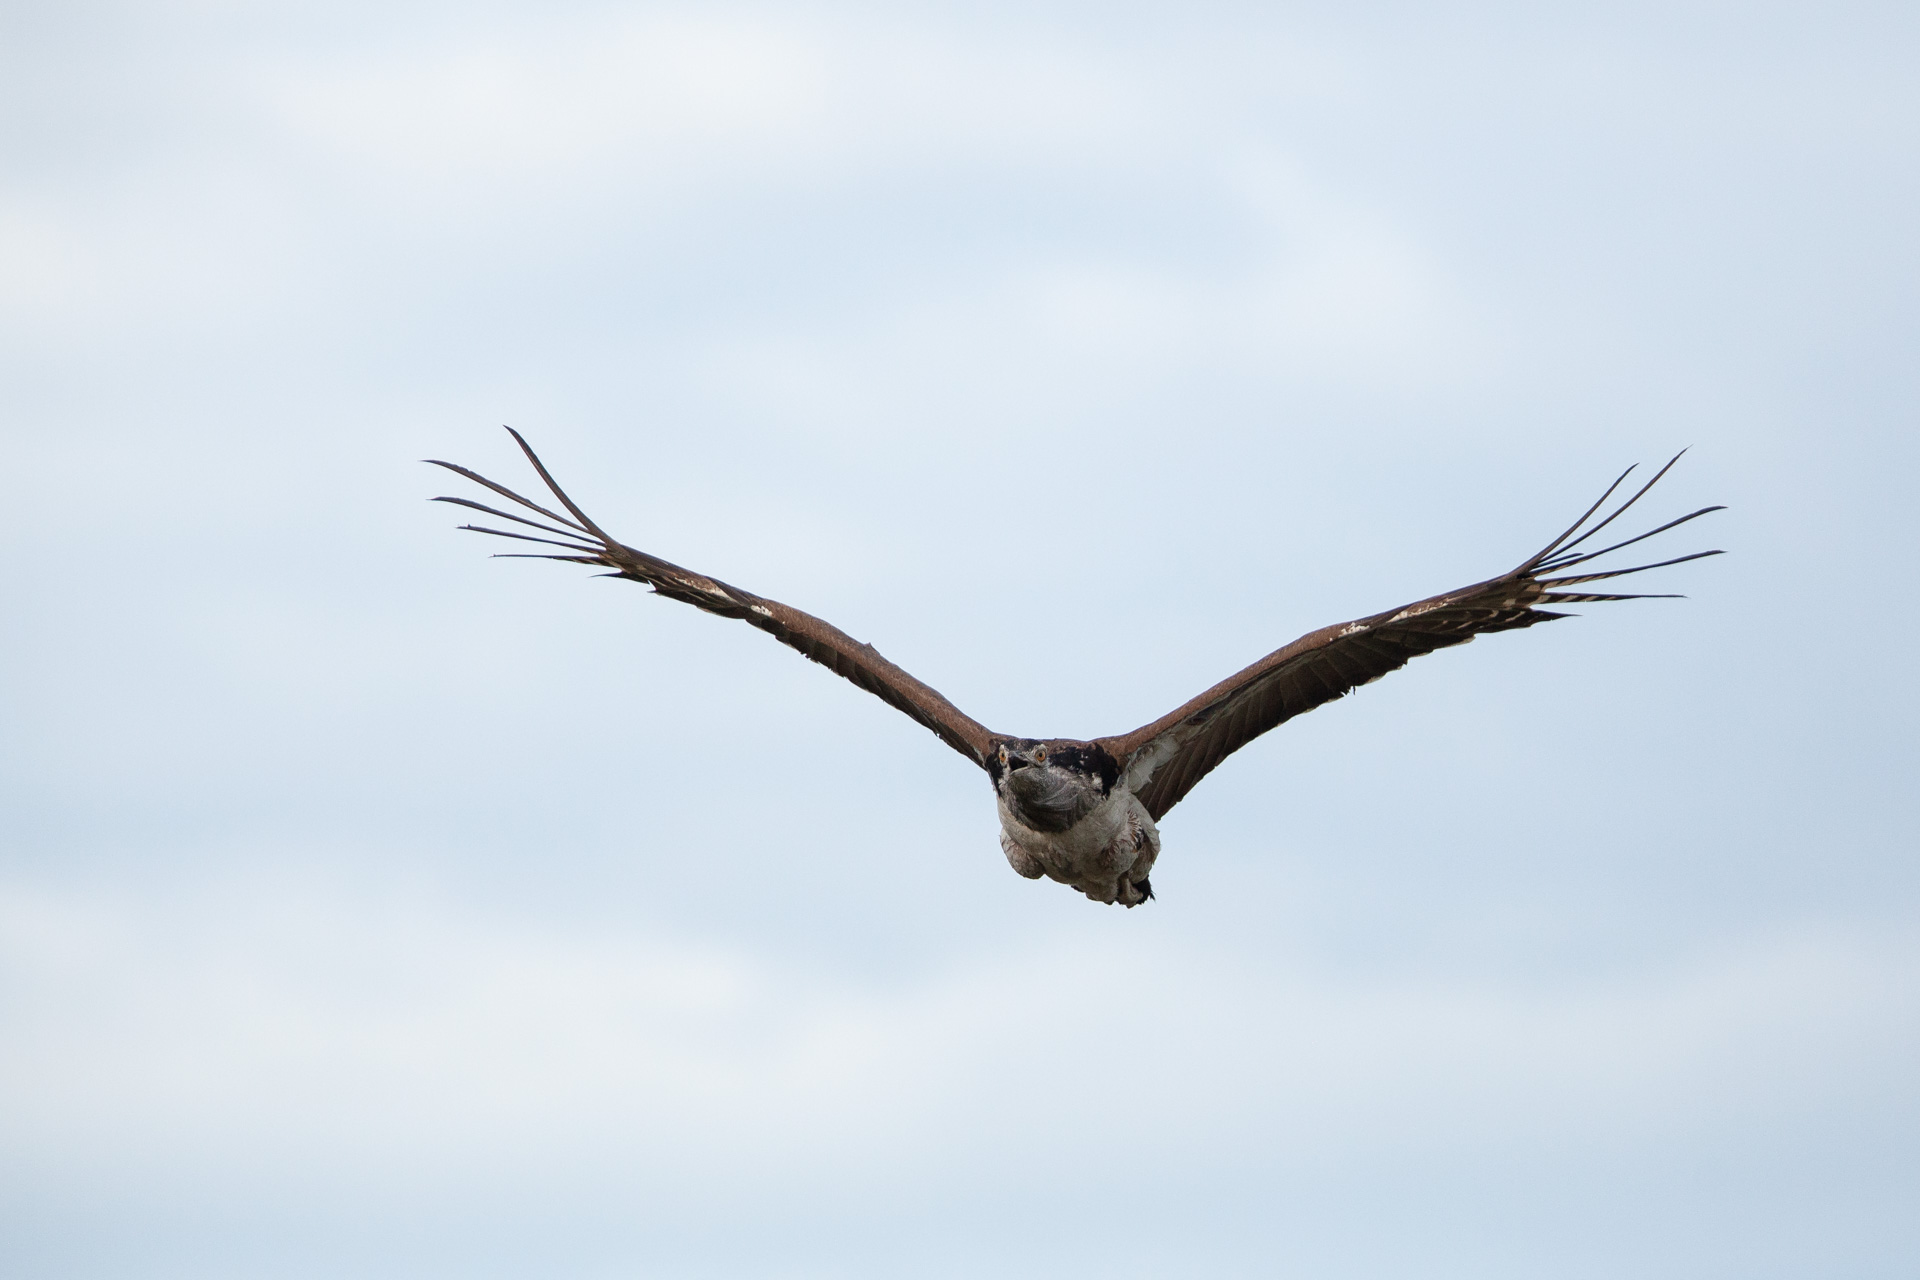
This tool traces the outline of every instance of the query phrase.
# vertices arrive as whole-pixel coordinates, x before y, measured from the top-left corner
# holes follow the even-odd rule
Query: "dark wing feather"
[[[630,548],[607,535],[563,492],[519,433],[507,428],[551,492],[569,515],[559,514],[465,468],[437,460],[428,460],[482,485],[524,509],[547,518],[541,522],[463,498],[444,497],[433,499],[463,506],[554,536],[545,537],[475,525],[460,526],[472,531],[564,548],[573,554],[537,554],[532,557],[608,567],[613,575],[649,585],[659,594],[714,614],[746,621],[900,710],[977,764],[984,765],[991,733],[931,688],[881,656],[870,644],[862,644],[820,618]]]
[[[1269,655],[1154,722],[1128,734],[1099,740],[1128,770],[1136,793],[1157,821],[1228,755],[1280,724],[1401,667],[1414,657],[1466,642],[1480,634],[1527,627],[1568,615],[1534,607],[1539,604],[1634,599],[1654,597],[1555,590],[1562,587],[1635,573],[1722,552],[1708,551],[1617,571],[1549,576],[1723,507],[1707,507],[1598,552],[1578,553],[1573,549],[1638,501],[1678,459],[1678,454],[1642,488],[1599,522],[1580,531],[1627,477],[1625,472],[1571,528],[1509,574],[1400,608],[1313,632]]]

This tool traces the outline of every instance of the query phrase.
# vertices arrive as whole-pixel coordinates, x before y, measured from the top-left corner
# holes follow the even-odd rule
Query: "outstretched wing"
[[[474,525],[462,529],[565,548],[569,554],[534,554],[529,557],[608,567],[613,575],[649,585],[659,594],[718,615],[744,620],[885,701],[940,737],[947,744],[984,768],[991,733],[935,691],[880,655],[870,644],[860,643],[820,618],[630,548],[608,536],[561,490],[519,432],[508,429],[545,484],[572,518],[552,511],[464,467],[437,460],[427,460],[474,481],[552,523],[534,520],[463,498],[443,497],[433,499],[466,507],[554,536],[544,537]]]
[[[1099,740],[1126,768],[1129,784],[1157,821],[1228,755],[1280,724],[1401,667],[1416,656],[1469,641],[1477,634],[1522,628],[1568,615],[1534,607],[1540,604],[1655,598],[1642,595],[1600,594],[1562,589],[1718,554],[1717,549],[1613,571],[1553,576],[1723,507],[1710,506],[1598,551],[1579,553],[1576,548],[1634,504],[1678,461],[1678,454],[1641,489],[1593,526],[1586,525],[1633,471],[1630,467],[1574,525],[1548,546],[1505,575],[1397,609],[1315,631],[1274,652],[1154,722],[1125,735]]]

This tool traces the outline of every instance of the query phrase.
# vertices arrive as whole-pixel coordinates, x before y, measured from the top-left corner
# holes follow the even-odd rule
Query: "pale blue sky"
[[[1920,265],[1920,26],[1907,6],[601,5],[262,4],[14,5],[0,15],[0,424],[10,461],[0,646],[0,1271],[24,1277],[708,1277],[1081,1276],[1907,1278],[1920,1268],[1920,870],[1916,870],[1912,567]],[[429,495],[460,490],[423,456],[525,479],[500,422],[523,429],[588,510],[625,541],[831,618],[1002,731],[1090,736],[1134,727],[1298,633],[1503,571],[1558,531],[1624,464],[1694,449],[1649,501],[1651,519],[1722,501],[1733,508],[1662,542],[1735,554],[1667,571],[1649,589],[1688,592],[1431,657],[1242,751],[1171,814],[1148,908],[1104,909],[1004,866],[986,779],[909,721],[753,632],[568,567],[497,560]]]

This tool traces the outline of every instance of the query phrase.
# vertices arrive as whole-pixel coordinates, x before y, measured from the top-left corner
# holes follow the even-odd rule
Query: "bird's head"
[[[1111,754],[1097,744],[1068,740],[996,739],[991,745],[986,765],[997,794],[1016,818],[1034,831],[1064,832],[1076,824],[1110,794],[1121,773],[1117,762]]]

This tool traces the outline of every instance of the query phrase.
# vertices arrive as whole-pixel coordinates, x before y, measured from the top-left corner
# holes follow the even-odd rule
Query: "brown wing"
[[[1630,467],[1572,527],[1534,556],[1506,575],[1393,610],[1315,631],[1274,652],[1154,722],[1123,736],[1099,740],[1128,770],[1135,792],[1157,821],[1228,755],[1280,724],[1401,667],[1416,656],[1469,641],[1478,634],[1523,628],[1568,615],[1532,607],[1538,604],[1652,598],[1555,590],[1717,554],[1707,551],[1633,568],[1565,576],[1545,576],[1594,559],[1723,507],[1707,507],[1598,552],[1576,553],[1575,548],[1634,504],[1678,461],[1678,455],[1610,515],[1579,532],[1627,477]]]
[[[860,643],[828,623],[802,611],[683,568],[619,543],[604,532],[566,496],[519,433],[507,428],[549,489],[572,517],[562,516],[468,469],[444,461],[428,460],[478,483],[554,523],[543,523],[459,497],[436,498],[558,536],[552,538],[468,525],[463,529],[567,548],[572,554],[531,556],[611,568],[615,576],[650,585],[657,593],[715,614],[746,621],[885,701],[940,737],[946,743],[984,768],[990,732],[938,693],[880,655],[870,644]]]

